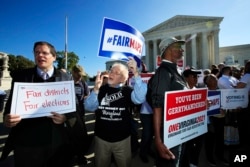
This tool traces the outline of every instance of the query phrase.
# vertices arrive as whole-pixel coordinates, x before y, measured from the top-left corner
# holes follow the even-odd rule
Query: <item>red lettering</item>
[[[135,40],[131,38],[130,41],[130,47],[134,49],[140,53],[142,52],[141,46],[142,47],[140,43]]]
[[[211,105],[218,105],[219,103],[219,99],[215,99],[211,100]]]
[[[168,132],[170,133],[175,131],[179,130],[179,123],[175,123],[177,124],[170,125],[169,128]]]
[[[197,123],[202,122],[205,120],[205,115],[204,115],[197,117]]]

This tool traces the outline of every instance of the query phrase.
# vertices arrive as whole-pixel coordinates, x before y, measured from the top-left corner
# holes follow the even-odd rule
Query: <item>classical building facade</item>
[[[246,44],[242,45],[239,45],[223,47],[220,47],[220,55],[219,53],[220,62],[222,62],[228,65],[238,66],[236,67],[244,66],[247,61],[250,60],[250,44]]]
[[[184,53],[183,66],[193,66],[200,69],[210,68],[211,64],[220,64],[219,51],[219,38],[220,24],[224,17],[195,16],[177,15],[168,20],[155,26],[148,30],[142,33],[145,39],[145,63],[147,66],[149,71],[154,71],[157,67],[157,57],[160,53],[159,47],[159,43],[164,39],[168,37],[175,37],[186,41],[186,45],[184,47]]]
[[[142,56],[142,61],[146,64],[148,71],[153,72],[157,67],[157,57],[160,53],[159,47],[159,43],[164,39],[171,36],[187,41],[184,48],[183,67],[189,66],[193,66],[199,69],[205,69],[210,68],[212,64],[216,64],[223,63],[227,65],[236,66],[244,66],[246,61],[250,59],[250,44],[246,44],[234,46],[219,47],[219,40],[220,24],[224,17],[197,16],[181,15],[177,15],[157,25],[142,33],[145,39],[145,55]],[[123,62],[118,60],[113,60],[105,62],[107,71],[114,62]]]

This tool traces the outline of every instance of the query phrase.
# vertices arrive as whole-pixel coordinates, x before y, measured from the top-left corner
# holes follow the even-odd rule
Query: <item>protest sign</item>
[[[149,79],[155,74],[153,73],[141,73],[140,75],[143,82],[148,83]],[[128,83],[128,85],[133,86],[134,86],[134,80],[132,79],[133,75],[131,74],[129,74]]]
[[[208,93],[208,100],[210,101],[210,105],[208,109],[207,114],[208,116],[213,115],[220,114],[221,96],[220,98],[221,94],[219,90],[209,90]]]
[[[19,115],[23,118],[29,118],[47,116],[51,115],[51,111],[56,112],[61,114],[75,111],[76,109],[75,94],[75,90],[73,81],[63,81],[61,82],[57,82],[35,83],[24,83],[16,82],[14,86],[11,108],[11,114]]]
[[[134,57],[137,63],[138,67],[140,67],[140,62],[143,50],[144,40],[144,38],[140,32],[136,29],[129,25],[122,22],[107,18],[104,18],[101,36],[100,40],[100,44],[98,56],[118,60],[129,61],[128,57]]]
[[[207,89],[201,88],[202,89],[186,90],[174,91],[170,91],[165,93],[164,119],[164,144],[169,148],[171,148],[182,143],[192,139],[207,132],[207,107],[206,103],[207,99]]]
[[[221,108],[224,109],[236,109],[240,107],[241,108],[246,108],[248,104],[248,89],[246,88],[243,88],[239,89],[220,89],[221,93]]]

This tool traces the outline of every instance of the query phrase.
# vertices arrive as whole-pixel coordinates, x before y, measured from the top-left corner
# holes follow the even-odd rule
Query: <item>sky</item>
[[[177,15],[224,17],[220,25],[219,42],[219,47],[250,44],[250,13],[249,8],[250,4],[250,0],[181,0],[176,1],[164,0],[44,0],[40,1],[36,0],[0,0],[0,52],[15,55],[21,55],[33,61],[34,57],[32,51],[34,42],[39,41],[47,41],[54,45],[57,51],[65,51],[66,31],[65,25],[67,15],[67,48],[68,52],[73,52],[80,57],[79,63],[90,77],[96,75],[97,71],[103,71],[106,67],[105,62],[111,60],[98,56],[98,52],[103,18],[106,17],[126,23],[135,28],[142,33],[155,26]]]

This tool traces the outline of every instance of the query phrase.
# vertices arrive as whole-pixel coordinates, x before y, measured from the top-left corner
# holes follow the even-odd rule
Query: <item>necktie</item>
[[[48,74],[45,72],[43,72],[42,75],[43,80],[46,80],[48,78]]]

